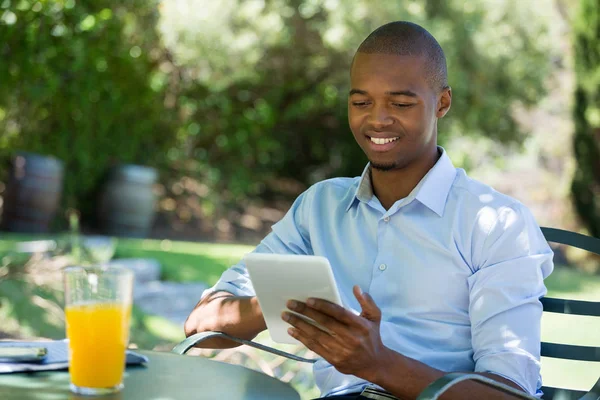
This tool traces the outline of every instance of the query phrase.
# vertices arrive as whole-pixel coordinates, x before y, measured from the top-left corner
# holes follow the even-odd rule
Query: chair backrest
[[[541,356],[572,360],[600,362],[600,347],[582,346],[542,342],[541,349]],[[541,301],[545,312],[600,317],[600,302],[568,300],[564,299],[544,297]],[[571,246],[600,255],[600,239],[583,235],[573,232],[552,228],[541,227],[541,229],[547,241],[549,242]],[[583,391],[544,386],[542,389],[544,393],[543,400],[574,400],[579,399],[587,392]]]

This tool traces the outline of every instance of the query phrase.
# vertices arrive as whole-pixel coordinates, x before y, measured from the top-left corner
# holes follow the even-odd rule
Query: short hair
[[[446,59],[443,50],[435,38],[425,29],[417,24],[406,21],[396,21],[384,25],[378,28],[374,31],[362,42],[356,53],[385,54],[391,54],[405,56],[424,56],[426,64],[425,69],[427,74],[427,78],[432,87],[436,90],[440,90],[448,87]]]

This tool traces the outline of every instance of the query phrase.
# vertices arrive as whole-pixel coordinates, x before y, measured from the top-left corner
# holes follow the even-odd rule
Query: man
[[[378,28],[360,45],[352,64],[348,111],[350,128],[370,162],[360,178],[337,178],[315,184],[301,195],[255,251],[262,252],[323,255],[329,259],[345,306],[361,311],[360,315],[322,300],[287,303],[289,308],[316,320],[333,332],[329,335],[286,312],[281,317],[293,326],[289,333],[323,358],[314,365],[315,381],[326,398],[353,399],[371,398],[366,387],[381,388],[401,399],[413,399],[430,383],[450,371],[473,371],[532,394],[540,394],[540,323],[542,308],[538,298],[547,293],[543,281],[552,271],[552,253],[530,212],[519,202],[467,177],[463,170],[454,168],[445,150],[437,146],[437,121],[449,111],[453,94],[447,82],[445,55],[437,42],[423,27],[407,22],[394,22]],[[185,324],[186,336],[209,329],[248,339],[267,329],[243,263],[226,270],[217,284],[207,291]],[[445,398],[501,399],[509,396],[474,382],[457,385]],[[213,341],[210,347],[231,347],[231,343]]]

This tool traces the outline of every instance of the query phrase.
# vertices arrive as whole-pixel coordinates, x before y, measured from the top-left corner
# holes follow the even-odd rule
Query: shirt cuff
[[[244,292],[234,285],[226,282],[219,282],[212,287],[211,287],[203,291],[200,300],[204,299],[204,298],[213,293],[222,291],[230,293],[236,296],[252,296],[252,294],[248,294]]]
[[[498,375],[515,383],[525,391],[531,395],[540,396],[541,392],[539,390],[541,386],[540,371],[540,363],[529,355],[504,352],[500,353],[490,354],[482,357],[477,360],[475,368],[475,372],[486,372]]]
[[[236,296],[256,296],[250,280],[242,264],[237,264],[224,272],[218,282],[212,287],[205,290],[202,294],[201,299],[210,294],[219,291],[223,291],[231,293]]]

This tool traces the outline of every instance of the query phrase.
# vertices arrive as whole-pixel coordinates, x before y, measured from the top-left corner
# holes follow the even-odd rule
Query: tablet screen
[[[280,318],[283,311],[291,312],[286,306],[287,301],[292,299],[304,302],[311,297],[323,299],[342,306],[340,297],[329,262],[326,257],[302,255],[287,255],[255,253],[245,255],[244,260],[270,335],[274,342],[293,344],[301,344],[286,332],[290,325]],[[325,328],[303,316],[299,316],[321,329]]]

